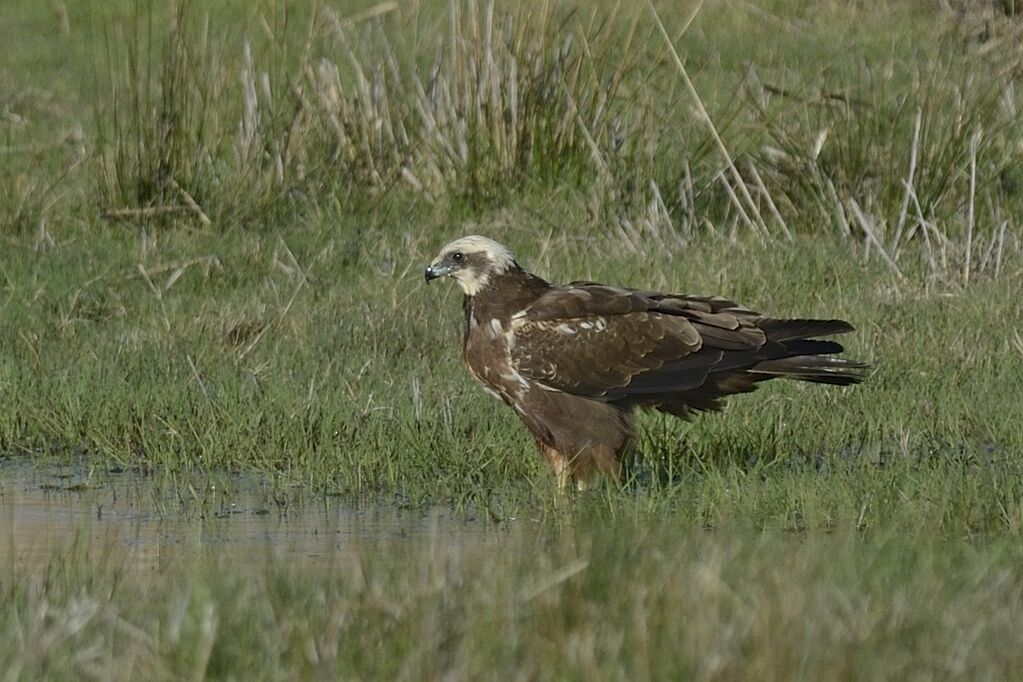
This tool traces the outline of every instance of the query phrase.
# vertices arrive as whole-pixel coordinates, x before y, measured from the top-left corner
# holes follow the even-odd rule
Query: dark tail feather
[[[842,345],[834,341],[814,339],[801,338],[786,341],[780,344],[772,344],[771,350],[780,346],[784,350],[779,354],[781,358],[800,356],[811,356],[826,355],[842,353],[845,349]],[[775,358],[779,358],[776,354]]]
[[[830,357],[843,351],[843,346],[833,341],[817,339],[813,337],[826,336],[847,333],[854,330],[853,326],[843,320],[791,319],[768,318],[757,323],[768,338],[768,346],[774,346],[766,359],[747,370],[759,381],[776,377],[782,377],[811,382],[838,385],[846,385],[858,383],[864,379],[868,364],[853,360]]]
[[[835,319],[828,320],[810,319],[783,319],[767,318],[758,322],[757,326],[764,331],[769,341],[782,342],[797,339],[807,339],[819,336],[837,335],[854,331],[854,327],[847,322]]]
[[[865,377],[865,372],[870,366],[864,362],[818,355],[797,355],[792,357],[763,361],[747,370],[757,376],[757,381],[778,377],[789,378],[802,381],[835,385],[848,385],[861,382]],[[802,343],[828,343],[806,340]]]

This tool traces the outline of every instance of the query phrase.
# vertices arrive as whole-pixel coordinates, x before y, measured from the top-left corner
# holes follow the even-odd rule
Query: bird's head
[[[444,246],[431,264],[425,269],[425,278],[427,282],[440,277],[453,277],[466,295],[473,296],[483,289],[493,277],[518,267],[510,250],[506,247],[488,238],[474,235],[460,238]]]

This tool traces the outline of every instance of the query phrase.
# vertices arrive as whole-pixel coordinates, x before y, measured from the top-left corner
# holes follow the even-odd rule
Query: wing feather
[[[704,343],[700,333],[690,320],[678,313],[682,308],[677,302],[667,307],[640,292],[602,285],[586,284],[554,288],[516,317],[513,327],[512,359],[521,374],[550,388],[592,397],[612,399],[629,394],[638,377],[648,377],[645,382],[661,383],[654,377],[660,369],[670,364],[671,368],[662,381],[673,381],[693,374],[687,381],[701,381],[713,364],[713,357],[702,358],[691,367],[679,366],[679,362],[699,351]]]
[[[667,362],[689,354],[699,348],[699,334],[683,318],[674,318],[657,313],[629,312],[617,315],[607,314],[587,316],[572,315],[555,320],[527,320],[515,328],[511,353],[518,372],[528,379],[538,381],[551,388],[593,397],[605,396],[610,392],[627,386],[636,377],[661,367]]]
[[[553,288],[513,317],[510,344],[512,361],[521,375],[548,388],[602,400],[649,405],[680,415],[694,409],[716,409],[723,395],[751,390],[755,382],[774,376],[785,375],[812,381],[851,381],[846,365],[780,362],[785,357],[839,353],[843,348],[834,342],[806,339],[804,335],[840,333],[852,328],[840,320],[781,320],[766,318],[725,298],[679,295],[620,288],[587,282],[578,282]]]

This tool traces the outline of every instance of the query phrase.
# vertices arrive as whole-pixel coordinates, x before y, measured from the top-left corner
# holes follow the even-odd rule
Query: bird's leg
[[[572,472],[569,459],[553,447],[546,444],[540,441],[539,445],[541,452],[548,463],[557,480],[559,489],[563,490],[567,488]]]
[[[615,449],[605,445],[589,445],[570,460],[572,474],[577,490],[582,491],[588,489],[598,474],[603,473],[615,482],[620,481],[621,465]]]

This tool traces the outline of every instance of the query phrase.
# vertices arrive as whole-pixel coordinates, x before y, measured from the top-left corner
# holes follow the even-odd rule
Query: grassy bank
[[[333,223],[274,235],[241,232],[225,235],[170,233],[126,250],[123,237],[102,233],[37,252],[24,246],[11,266],[1,339],[6,409],[0,419],[0,440],[5,450],[41,454],[80,453],[127,467],[260,471],[325,492],[391,497],[416,503],[442,501],[513,516],[550,495],[549,479],[528,437],[507,408],[482,396],[460,365],[458,296],[453,287],[423,285],[420,272],[437,241],[411,242],[403,249],[369,229],[351,252],[346,231]],[[789,247],[708,240],[679,251],[603,256],[606,242],[555,237],[541,254],[531,234],[543,233],[543,223],[525,214],[507,236],[522,249],[522,260],[542,272],[691,291],[726,292],[755,307],[787,314],[842,315],[861,328],[849,341],[849,353],[877,364],[866,384],[844,391],[781,383],[735,399],[727,411],[688,424],[657,417],[644,418],[638,472],[642,504],[668,505],[697,522],[829,527],[835,524],[931,526],[963,531],[1017,526],[1021,519],[1018,457],[1023,431],[1014,416],[1023,361],[1017,327],[1020,311],[1012,277],[976,282],[963,294],[899,282],[882,264],[841,256],[843,244],[820,240]],[[615,494],[611,503],[633,505],[637,498]],[[412,219],[430,226],[429,214]]]
[[[680,670],[695,678],[946,675],[1010,677],[1017,672],[1018,532],[1023,521],[1021,259],[1017,19],[965,2],[951,13],[926,3],[719,3],[634,9],[590,4],[369,3],[290,10],[274,4],[158,7],[126,2],[45,6],[12,0],[0,12],[0,195],[0,454],[215,477],[238,471],[265,475],[276,486],[406,507],[449,505],[493,529],[480,548],[418,543],[348,548],[328,567],[267,560],[242,569],[214,556],[142,575],[89,547],[58,553],[48,567],[7,571],[0,661],[20,675],[179,676],[412,676],[661,677]],[[460,363],[460,302],[452,286],[422,284],[422,268],[445,241],[472,231],[509,243],[525,266],[554,280],[590,279],[729,297],[773,315],[843,317],[859,329],[846,339],[850,355],[875,365],[865,384],[841,391],[774,382],[691,424],[646,415],[630,484],[562,498],[513,414],[473,385]]]
[[[512,414],[480,396],[459,365],[457,299],[449,287],[424,287],[419,271],[441,243],[466,231],[483,231],[510,243],[527,266],[557,281],[583,278],[729,296],[775,315],[842,316],[859,327],[849,351],[878,365],[866,386],[840,391],[778,385],[735,400],[730,412],[688,426],[650,418],[640,450],[639,478],[701,522],[745,521],[820,526],[893,520],[968,529],[1017,524],[1020,515],[1013,473],[1023,433],[1011,415],[1020,380],[1019,257],[1014,52],[1001,48],[1014,25],[1002,21],[982,43],[971,33],[974,20],[892,3],[870,18],[831,4],[813,8],[708,6],[697,12],[547,7],[521,10],[473,3],[310,11],[166,8],[129,4],[47,15],[17,2],[8,8],[13,45],[55,20],[61,35],[51,55],[31,51],[4,73],[9,146],[0,161],[8,186],[0,376],[7,408],[0,419],[0,448],[33,453],[80,452],[128,466],[260,470],[327,491],[514,510],[549,491],[536,457]],[[878,20],[905,40],[879,41]],[[45,97],[27,84],[34,78],[55,84]]]

